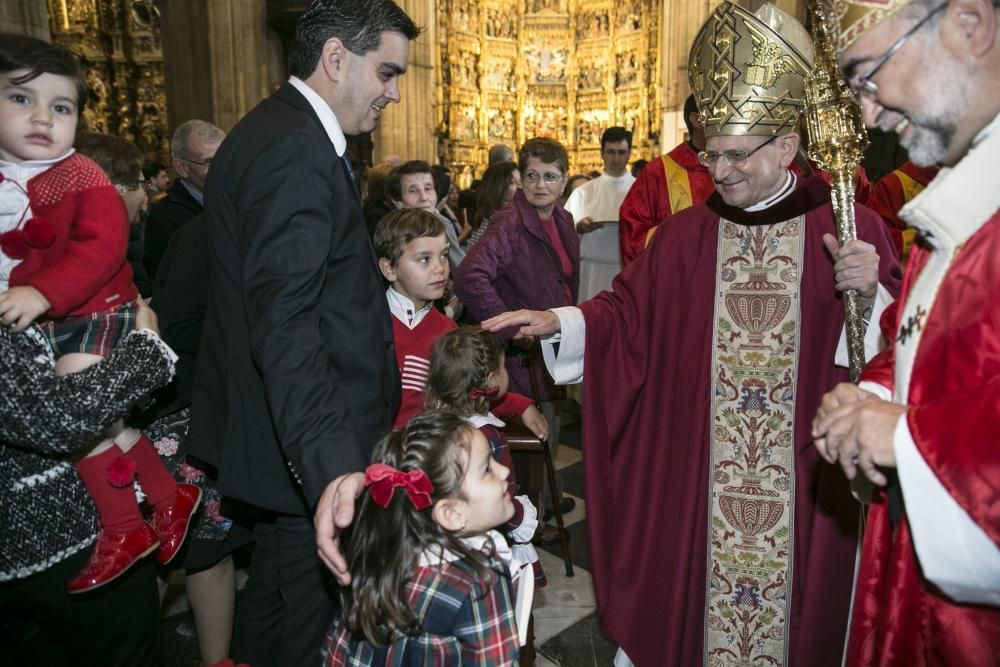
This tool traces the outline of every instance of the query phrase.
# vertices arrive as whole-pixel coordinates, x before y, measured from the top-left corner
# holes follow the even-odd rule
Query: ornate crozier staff
[[[814,68],[805,81],[806,118],[809,141],[808,156],[832,177],[832,206],[837,225],[840,244],[856,239],[855,213],[854,209],[855,195],[854,179],[868,141],[858,103],[846,84],[838,67],[828,8],[823,0],[809,0],[809,7],[813,15],[812,32],[815,49]],[[854,289],[845,291],[844,298],[850,377],[852,382],[856,382],[864,363],[864,320],[860,293]]]

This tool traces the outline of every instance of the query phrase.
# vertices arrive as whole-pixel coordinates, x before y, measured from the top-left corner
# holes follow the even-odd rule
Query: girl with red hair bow
[[[393,664],[515,664],[518,656],[518,637],[508,562],[511,554],[502,535],[490,529],[508,520],[515,511],[507,491],[508,469],[493,459],[484,436],[461,417],[449,413],[431,412],[412,418],[403,429],[392,432],[375,447],[374,462],[366,471],[367,492],[361,499],[356,521],[347,540],[346,556],[352,577],[350,586],[342,589],[342,606],[321,649],[325,666]]]

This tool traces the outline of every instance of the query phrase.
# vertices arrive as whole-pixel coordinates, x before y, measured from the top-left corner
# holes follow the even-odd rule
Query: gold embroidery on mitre
[[[747,25],[754,47],[752,60],[747,63],[744,77],[750,85],[772,88],[780,76],[787,73],[796,73],[805,74],[790,55],[786,53],[780,45],[768,39],[763,32],[751,25]]]
[[[913,0],[830,0],[830,4],[833,18],[840,25],[840,31],[837,37],[837,48],[839,52],[844,51],[863,34],[903,7],[909,4]]]
[[[707,136],[769,136],[793,130],[804,105],[804,79],[810,70],[813,54],[811,40],[804,27],[791,16],[767,2],[755,11],[727,1],[717,6],[696,37],[689,56],[689,79]]]

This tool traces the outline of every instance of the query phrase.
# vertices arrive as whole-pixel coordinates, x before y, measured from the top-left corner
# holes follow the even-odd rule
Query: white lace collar
[[[460,539],[471,551],[482,551],[486,546],[488,540],[492,540],[495,555],[510,567],[512,560],[512,552],[504,537],[497,530],[491,530],[483,535],[477,535]],[[438,565],[445,562],[453,562],[461,559],[462,555],[439,547],[435,548],[431,547],[420,554],[419,566],[424,567]]]

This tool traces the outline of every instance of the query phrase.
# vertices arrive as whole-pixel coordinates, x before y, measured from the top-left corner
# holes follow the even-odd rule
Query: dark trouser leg
[[[257,666],[276,665],[280,651],[280,621],[281,599],[277,584],[279,570],[275,520],[257,521],[253,526],[255,545],[246,585],[243,591],[238,595],[232,654],[236,662],[246,662]]]
[[[311,517],[283,517],[278,520],[279,545],[282,561],[281,594],[286,603],[283,621],[283,665],[310,665],[319,660],[321,644],[329,627],[338,603],[336,587],[327,569],[323,566],[316,553],[316,537]]]
[[[0,584],[0,665],[84,665],[121,667],[157,665],[159,656],[159,602],[153,560],[147,559],[113,582],[91,593],[71,595],[65,591],[66,584],[86,563],[90,550],[88,548],[44,572],[17,582]]]
[[[311,519],[306,517],[280,516],[254,525],[254,532],[257,540],[248,582],[239,599],[233,655],[237,661],[247,662],[257,667],[264,667],[318,663],[320,646],[333,616],[335,593],[328,574],[316,555],[315,534]]]

